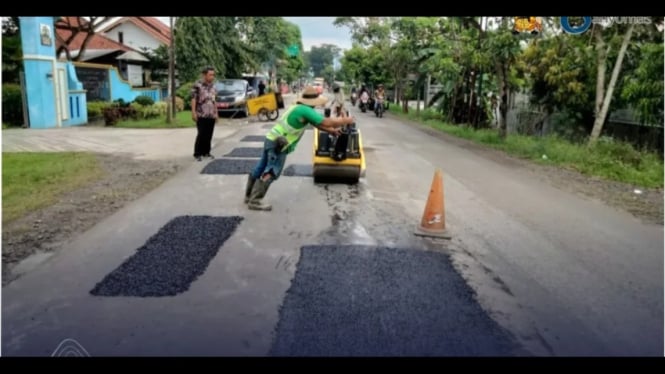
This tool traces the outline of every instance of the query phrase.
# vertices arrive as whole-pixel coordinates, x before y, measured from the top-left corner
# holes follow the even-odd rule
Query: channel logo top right
[[[652,22],[651,17],[597,17],[587,16],[579,17],[563,16],[559,18],[561,26],[564,32],[575,35],[581,34],[589,30],[593,24],[599,24],[606,27],[615,24],[651,24]]]

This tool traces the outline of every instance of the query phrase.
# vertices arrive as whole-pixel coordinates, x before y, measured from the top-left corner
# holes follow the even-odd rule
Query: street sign
[[[299,55],[299,46],[297,45],[292,45],[287,48],[287,52],[289,56],[294,57]]]

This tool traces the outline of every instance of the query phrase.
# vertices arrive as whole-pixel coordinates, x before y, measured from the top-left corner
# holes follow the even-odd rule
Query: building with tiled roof
[[[153,50],[162,45],[170,45],[170,28],[165,24],[154,17],[122,17],[104,26],[99,31],[106,37],[120,43],[138,50],[145,48]]]

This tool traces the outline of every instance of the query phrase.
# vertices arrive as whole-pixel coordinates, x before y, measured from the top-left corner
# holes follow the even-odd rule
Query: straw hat
[[[320,96],[315,88],[311,86],[307,86],[303,91],[301,96],[297,99],[297,103],[299,103],[310,106],[315,106],[313,107],[324,105],[328,100],[325,96]]]

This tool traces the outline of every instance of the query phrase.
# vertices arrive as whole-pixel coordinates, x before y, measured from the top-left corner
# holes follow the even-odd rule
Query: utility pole
[[[176,94],[175,81],[175,58],[174,23],[174,17],[170,17],[170,41],[169,72],[170,80],[169,82],[171,94],[170,96],[171,100],[171,114],[174,119],[177,112],[176,103],[176,99],[175,92]]]

